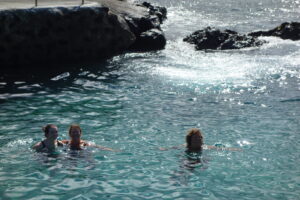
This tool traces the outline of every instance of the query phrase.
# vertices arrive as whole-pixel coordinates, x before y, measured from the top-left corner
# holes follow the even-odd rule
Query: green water
[[[158,71],[157,65],[152,67],[147,63],[158,57],[158,54],[132,54],[115,58],[107,63],[94,66],[93,70],[67,73],[39,84],[17,83],[9,87],[13,93],[6,92],[2,96],[0,120],[1,124],[0,174],[1,182],[0,190],[2,199],[184,199],[297,199],[299,195],[299,100],[291,98],[298,89],[299,79],[288,74],[284,80],[288,83],[281,86],[282,80],[274,75],[262,80],[254,80],[247,86],[239,80],[232,79],[221,84],[213,84],[182,77],[168,76]],[[83,129],[83,139],[108,147],[121,150],[121,152],[109,152],[91,148],[78,152],[70,152],[65,149],[60,149],[57,155],[49,156],[33,152],[29,147],[43,138],[41,127],[47,123],[58,124],[60,139],[67,139],[67,128],[72,123],[79,123]],[[183,144],[186,130],[192,127],[198,127],[203,130],[206,144],[222,143],[228,147],[240,147],[244,152],[216,151],[204,150],[201,163],[194,163],[187,158],[183,149],[164,151],[160,151],[158,147],[167,147]],[[136,62],[145,64],[140,67],[135,65]]]
[[[294,8],[300,5],[295,2],[291,8],[287,1],[267,1],[269,8],[261,9],[265,4],[252,4],[246,9],[225,10],[215,0],[205,8],[197,0],[190,4],[185,1],[181,4],[163,0],[169,11],[168,18],[163,27],[169,40],[166,49],[159,52],[123,54],[105,62],[89,65],[79,64],[58,74],[40,77],[24,81],[10,82],[0,80],[0,199],[35,199],[70,199],[74,200],[99,199],[277,199],[300,199],[300,192],[300,69],[300,43],[276,38],[266,38],[269,43],[259,48],[219,52],[195,52],[193,46],[182,42],[183,37],[197,28],[194,24],[228,26],[240,29],[244,27],[259,28],[281,23],[280,13],[286,19],[296,20],[299,16]],[[64,148],[58,150],[55,155],[46,155],[34,152],[30,147],[44,138],[41,127],[48,123],[53,123],[58,126],[60,139],[68,139],[67,132],[69,125],[73,123],[79,123],[83,130],[83,139],[111,148],[121,150],[121,152],[111,152],[90,148],[77,152],[72,152]],[[186,131],[193,127],[200,128],[204,133],[205,144],[217,144],[241,148],[243,152],[205,150],[199,159],[192,159],[186,155],[184,148],[160,152],[159,147],[169,147],[183,144]],[[212,10],[219,11],[220,15],[209,15]],[[271,25],[266,23],[272,21]]]

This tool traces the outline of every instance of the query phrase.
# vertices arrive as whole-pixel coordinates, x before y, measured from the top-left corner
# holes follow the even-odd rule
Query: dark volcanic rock
[[[136,40],[134,44],[130,48],[131,50],[136,51],[159,50],[164,48],[166,44],[166,40],[164,35],[160,27],[161,23],[167,18],[167,12],[166,8],[158,6],[153,6],[149,3],[145,2],[141,4],[136,4],[136,5],[147,9],[148,14],[145,16],[140,18],[136,18],[131,16],[125,16],[125,19],[129,26],[131,31],[135,34]]]
[[[260,46],[265,42],[257,39],[257,38],[247,35],[241,35],[234,31],[228,30],[223,31],[209,27],[206,28],[195,32],[183,39],[183,41],[197,45],[195,46],[196,50],[199,50],[212,49],[216,50],[235,49],[239,49],[249,47],[253,47]]]
[[[166,8],[155,6],[145,2],[141,4],[136,4],[125,1],[115,0],[96,0],[99,4],[92,3],[81,6],[49,7],[43,7],[18,9],[0,10],[0,78],[2,71],[7,71],[7,69],[17,69],[18,66],[23,69],[25,65],[38,67],[46,64],[69,63],[85,62],[94,60],[105,59],[126,51],[143,51],[164,49],[166,40],[160,26],[167,13]]]
[[[126,51],[135,41],[135,36],[130,30],[125,20],[117,15],[111,13],[107,7],[91,6],[81,7],[53,7],[11,10],[0,10],[0,60],[1,70],[10,66],[37,65],[48,63],[63,63],[87,61],[110,57]]]
[[[131,48],[136,50],[143,51],[150,50],[154,50],[163,49],[166,44],[166,40],[162,31],[158,29],[153,29],[149,30],[140,34],[139,37],[137,37],[136,41]]]
[[[300,40],[300,23],[298,22],[292,22],[290,23],[286,22],[271,30],[267,31],[260,31],[254,32],[247,34],[250,36],[258,37],[259,36],[274,36],[279,37],[283,39]]]
[[[166,43],[165,40],[166,40],[160,26],[167,17],[167,12],[166,8],[158,6],[154,6],[149,3],[145,2],[141,3],[131,3],[127,1],[107,0],[97,0],[103,5],[109,7],[111,12],[112,12],[119,16],[123,17],[127,23],[129,27],[131,32],[135,35],[136,39],[132,46],[128,50],[135,51],[159,50],[164,48]],[[162,42],[159,45],[158,42]]]
[[[167,9],[165,7],[155,6],[154,6],[147,2],[143,2],[141,5],[149,9],[149,14],[152,15],[156,15],[158,18],[161,24],[167,17]]]

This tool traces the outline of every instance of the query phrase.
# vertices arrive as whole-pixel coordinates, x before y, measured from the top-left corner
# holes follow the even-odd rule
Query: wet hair
[[[47,135],[49,132],[50,128],[57,128],[57,126],[53,124],[47,124],[46,126],[42,127],[42,129],[44,133],[45,137],[47,137]]]
[[[187,146],[188,150],[191,146],[191,142],[192,142],[191,140],[193,135],[196,135],[200,136],[200,140],[201,146],[201,148],[204,143],[203,140],[204,142],[203,134],[200,130],[196,128],[193,128],[191,129],[187,132],[186,139]]]
[[[80,126],[76,124],[72,124],[69,128],[69,132],[68,130],[69,136],[73,128],[74,129],[79,129],[81,134],[82,134],[82,130]]]

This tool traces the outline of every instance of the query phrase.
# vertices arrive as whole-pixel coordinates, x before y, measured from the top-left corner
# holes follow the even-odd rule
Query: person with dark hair
[[[203,139],[204,140],[202,132],[199,129],[193,128],[189,130],[186,136],[186,146],[188,151],[196,152],[198,151],[202,151],[204,143]]]
[[[57,140],[58,134],[58,129],[56,125],[52,124],[49,124],[42,128],[42,129],[46,138],[40,142],[39,142],[32,147],[34,149],[39,152],[51,152],[55,151],[56,147],[59,146],[63,146],[63,144],[61,141]]]
[[[237,148],[228,148],[221,144],[216,144],[213,146],[204,144],[204,138],[203,134],[200,129],[195,128],[191,128],[193,129],[188,130],[186,137],[186,144],[184,144],[180,146],[176,146],[169,148],[160,148],[160,150],[178,149],[179,148],[182,146],[186,146],[188,152],[200,152],[204,149],[209,149],[224,150],[237,151],[241,151],[241,149]]]
[[[91,147],[95,147],[104,150],[111,151],[115,151],[115,150],[105,147],[100,146],[93,144],[90,143],[90,142],[82,140],[81,138],[82,134],[82,130],[80,126],[76,124],[74,124],[70,126],[69,129],[68,133],[69,133],[70,140],[62,140],[62,143],[69,145],[70,149],[73,150],[80,150],[84,149],[82,147],[90,146]]]

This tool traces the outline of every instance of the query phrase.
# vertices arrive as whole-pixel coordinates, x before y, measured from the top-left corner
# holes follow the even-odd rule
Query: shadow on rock
[[[132,46],[128,50],[135,51],[143,51],[160,50],[164,48],[166,44],[166,39],[164,34],[160,26],[167,17],[167,9],[163,7],[158,6],[154,6],[147,2],[143,2],[143,3],[135,5],[142,8],[146,8],[149,14],[141,18],[137,18],[125,16],[125,19],[129,26],[131,31],[135,34],[136,40]]]

